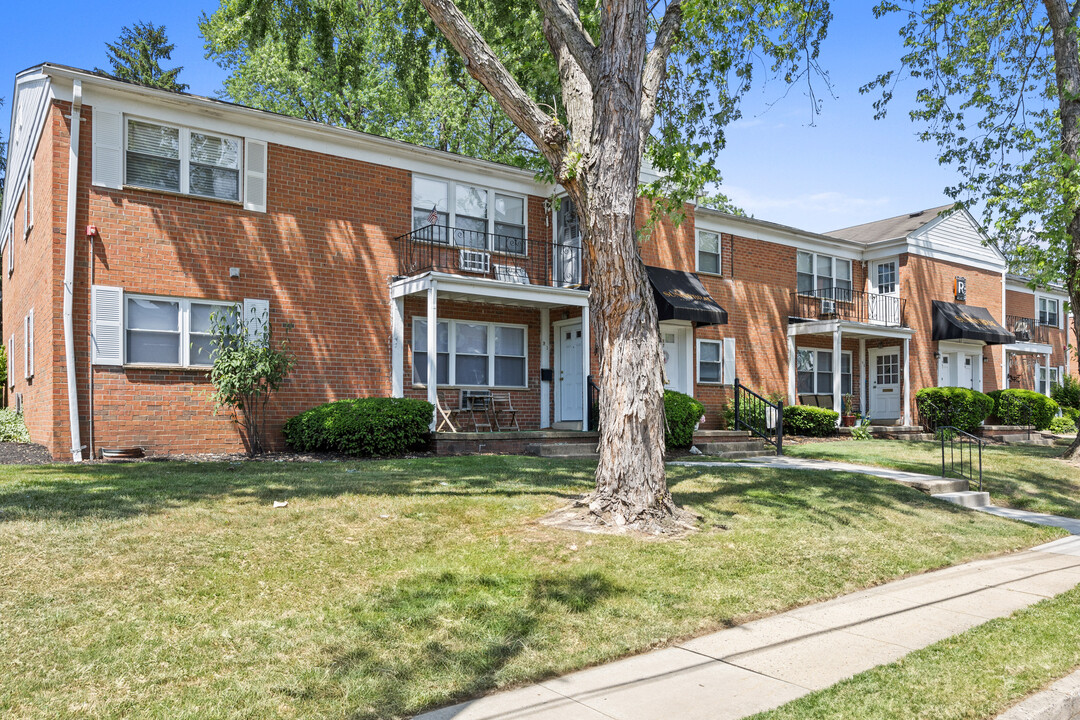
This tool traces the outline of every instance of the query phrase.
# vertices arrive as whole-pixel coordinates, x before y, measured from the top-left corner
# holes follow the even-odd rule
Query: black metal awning
[[[683,320],[692,322],[697,326],[706,325],[727,324],[728,320],[727,312],[711,297],[697,276],[689,272],[646,266],[648,277],[652,286],[657,307],[659,320]]]
[[[989,311],[985,307],[968,306],[934,300],[933,305],[932,340],[963,340],[983,341],[989,345],[1015,343],[1015,337],[993,319]]]

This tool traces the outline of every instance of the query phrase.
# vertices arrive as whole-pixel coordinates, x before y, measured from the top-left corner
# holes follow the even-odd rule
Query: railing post
[[[734,392],[734,424],[733,429],[738,431],[740,424],[740,394],[739,390],[740,386],[739,380],[736,376],[734,380],[734,384],[733,388]]]
[[[783,456],[783,416],[784,404],[782,400],[777,402],[776,440],[776,452],[777,456]]]

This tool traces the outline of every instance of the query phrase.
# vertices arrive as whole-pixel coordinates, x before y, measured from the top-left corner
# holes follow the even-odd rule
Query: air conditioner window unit
[[[829,298],[820,298],[821,308],[821,314],[835,314],[836,310],[836,300]]]

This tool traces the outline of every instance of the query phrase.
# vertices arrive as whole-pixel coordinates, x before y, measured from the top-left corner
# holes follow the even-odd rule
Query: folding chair
[[[520,430],[516,417],[517,410],[513,407],[510,392],[492,392],[490,396],[491,408],[497,430],[501,432],[505,429]],[[508,416],[507,423],[500,422],[500,413],[504,416]]]

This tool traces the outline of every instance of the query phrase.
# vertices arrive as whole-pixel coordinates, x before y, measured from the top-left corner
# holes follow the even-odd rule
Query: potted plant
[[[842,396],[842,405],[843,411],[841,417],[842,426],[847,427],[854,427],[856,420],[856,416],[854,410],[855,399],[853,394],[848,393]]]

